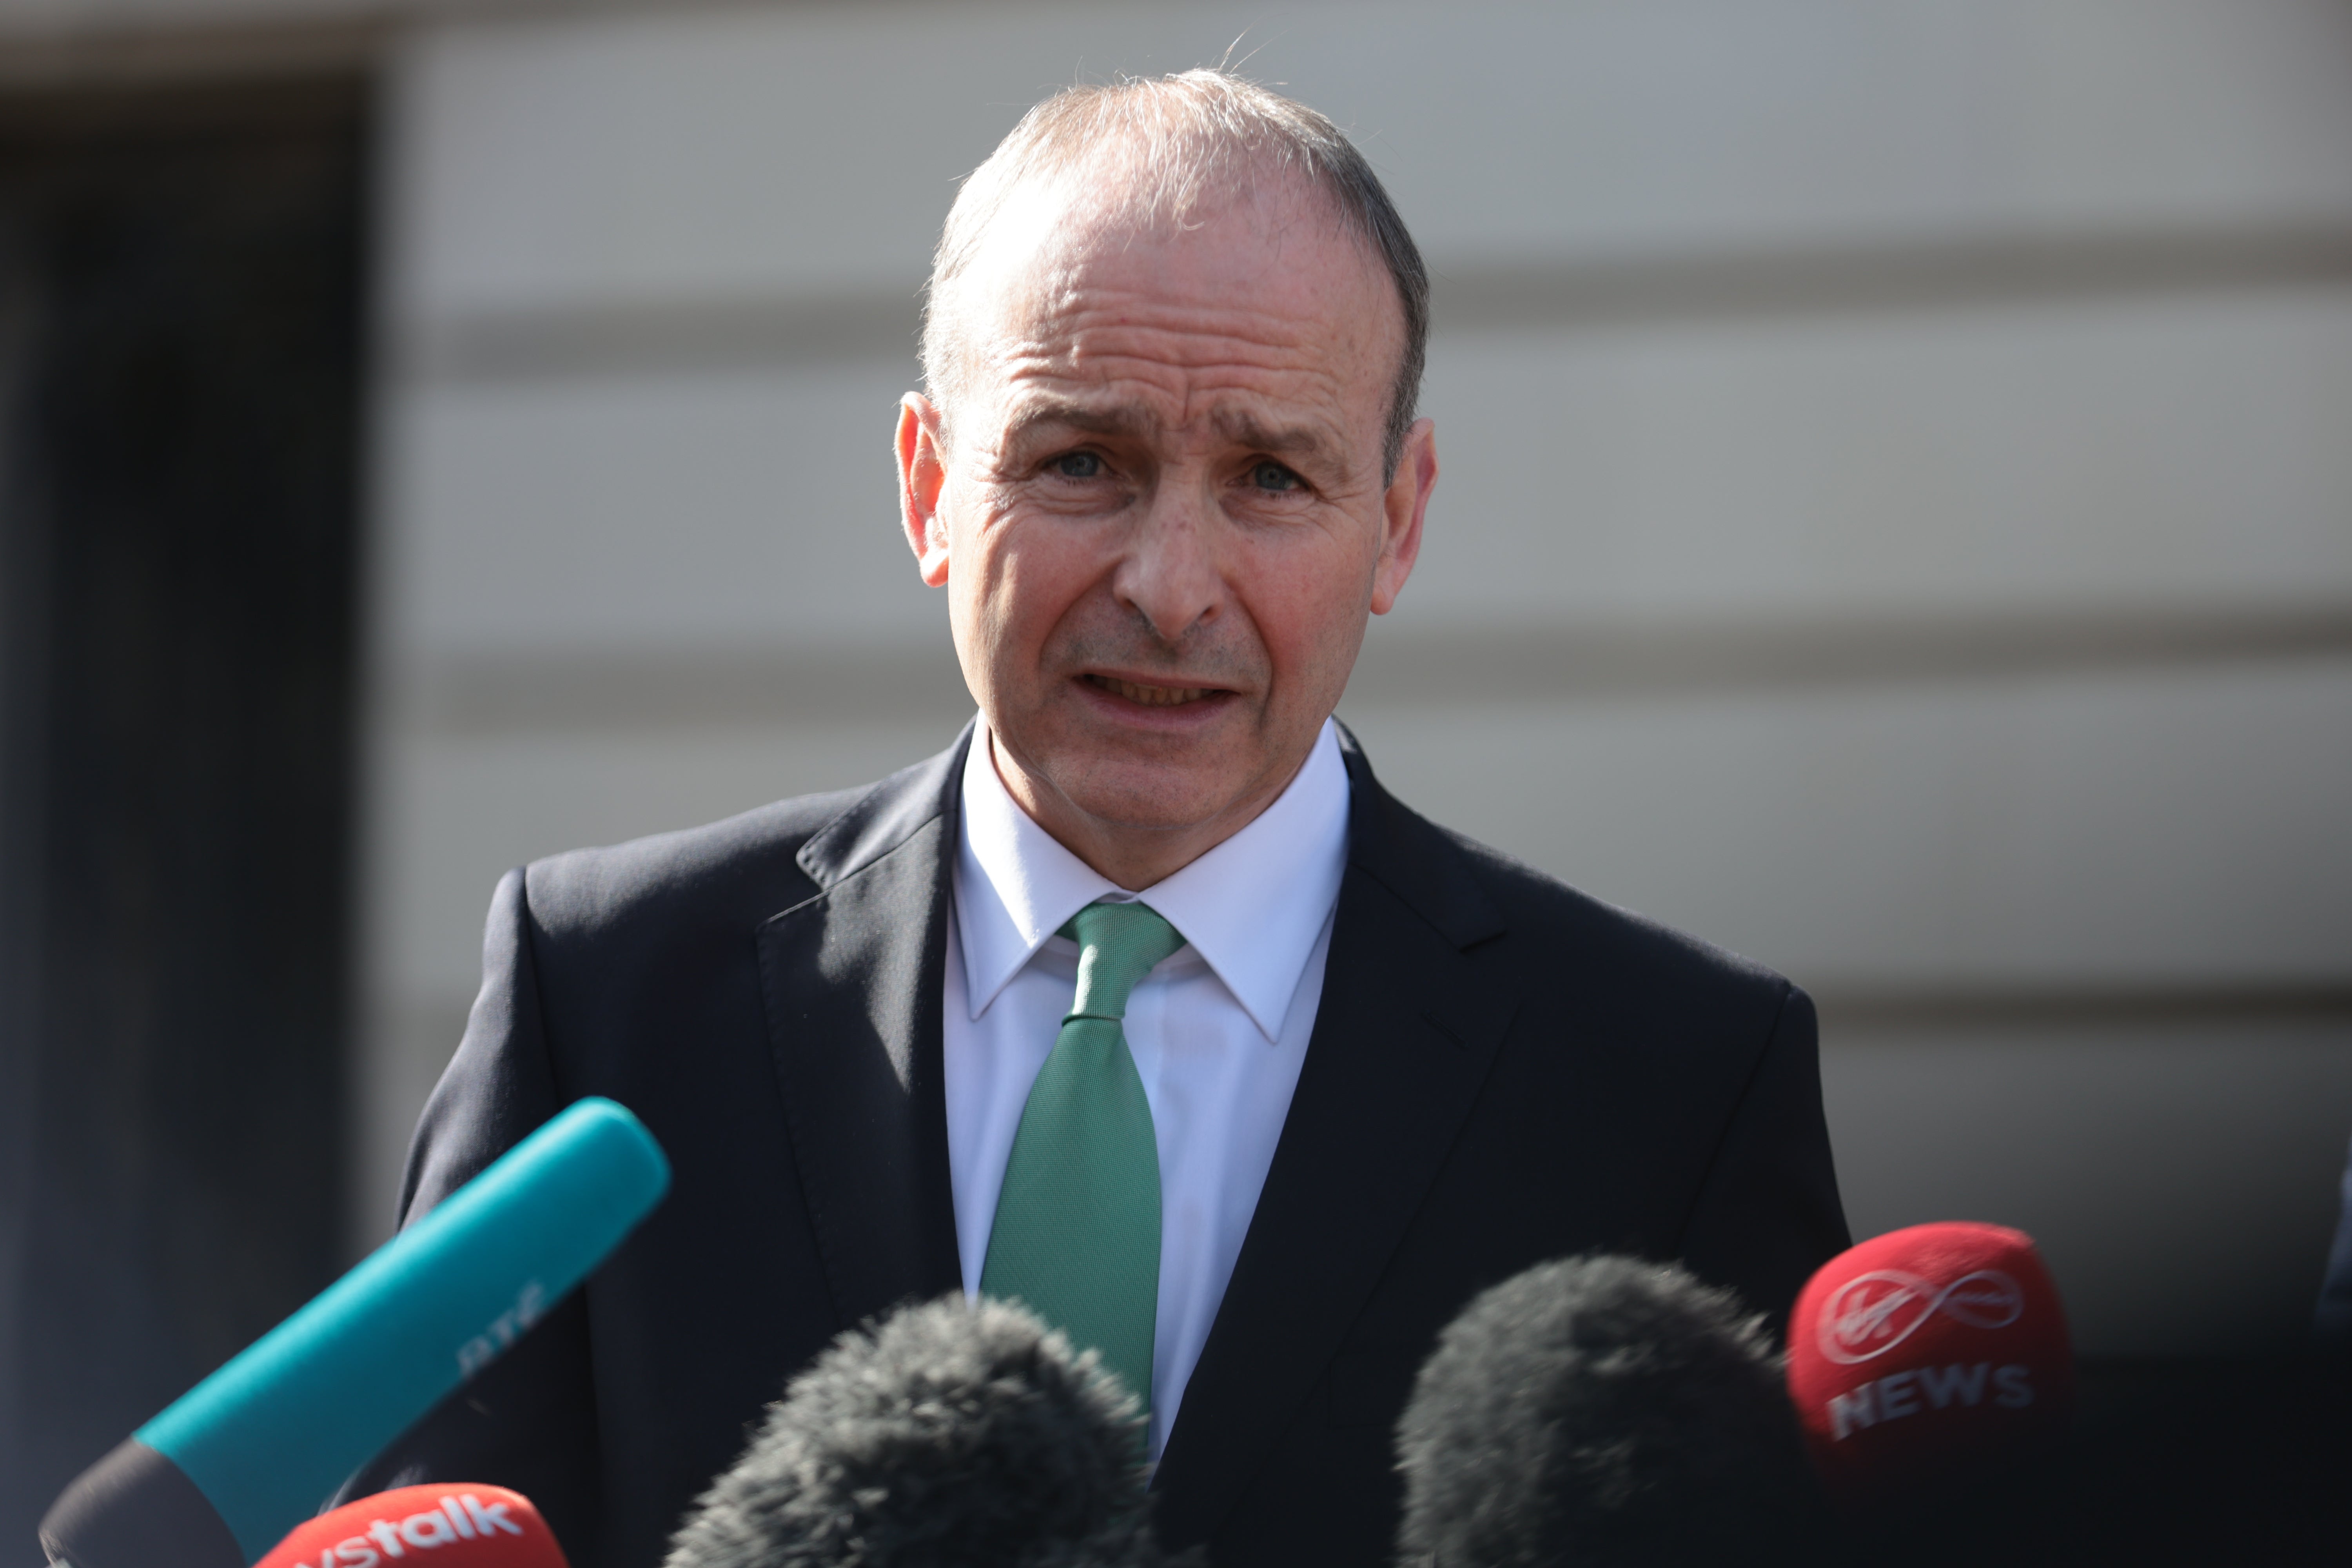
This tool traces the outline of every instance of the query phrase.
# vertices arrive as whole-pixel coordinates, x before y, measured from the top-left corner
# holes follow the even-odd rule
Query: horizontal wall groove
[[[1433,331],[1444,335],[1897,310],[1916,311],[2092,300],[2162,292],[2352,286],[2352,225],[2337,220],[2312,224],[2067,235],[1976,236],[1802,248],[1523,262],[1466,262],[1433,268]],[[912,364],[920,325],[919,277],[879,288],[814,289],[804,294],[481,309],[420,321],[395,335],[399,373],[407,379],[467,384],[635,374],[772,370],[889,358]]]
[[[2352,226],[2339,222],[2305,226],[1931,238],[1885,244],[1467,269],[1436,279],[1433,329],[1450,331],[1510,331],[1538,325],[1561,327],[1899,310],[1935,310],[2084,300],[2150,293],[2252,290],[2352,284]]]
[[[1748,623],[1522,626],[1464,631],[1375,625],[1343,701],[1343,712],[1470,703],[1538,704],[1941,682],[2037,679],[2081,673],[2352,658],[2352,603],[2219,609],[2154,609],[1795,619]],[[394,721],[413,732],[482,736],[531,732],[865,722],[961,722],[973,706],[944,635],[930,642],[697,652],[583,649],[448,658],[423,664],[391,691]]]
[[[414,328],[396,341],[399,373],[409,379],[458,384],[518,383],[664,374],[720,374],[813,368],[851,361],[899,360],[913,370],[920,329],[920,305],[915,287],[828,293],[781,299],[711,299],[651,303],[518,308],[466,314]]]
[[[1418,705],[1470,700],[1538,701],[1732,693],[1807,688],[2042,678],[2083,673],[2352,655],[2352,604],[2228,609],[2155,608],[1849,616],[1704,624],[1669,622],[1399,634],[1369,636],[1348,696],[1359,705]]]

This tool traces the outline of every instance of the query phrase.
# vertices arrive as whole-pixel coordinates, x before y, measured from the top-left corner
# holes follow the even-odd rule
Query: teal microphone
[[[77,1568],[247,1567],[320,1507],[352,1473],[509,1345],[594,1269],[661,1199],[670,1167],[657,1142],[632,1113],[609,1099],[586,1098],[570,1106],[143,1426],[67,1489],[42,1521],[40,1538],[52,1561]]]

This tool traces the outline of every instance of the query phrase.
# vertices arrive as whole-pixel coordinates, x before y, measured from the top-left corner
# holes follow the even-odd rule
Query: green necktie
[[[980,1288],[984,1295],[1022,1301],[1082,1349],[1092,1348],[1150,1408],[1160,1259],[1161,1208],[1156,1134],[1145,1092],[1120,1026],[1130,992],[1153,965],[1180,949],[1185,941],[1168,921],[1140,902],[1090,904],[1061,930],[1081,947],[1075,1002],[1024,1104],[996,1209]]]

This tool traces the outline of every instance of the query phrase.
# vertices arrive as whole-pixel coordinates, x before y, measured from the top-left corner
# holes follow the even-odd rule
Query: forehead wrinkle
[[[1304,339],[1276,341],[1245,332],[1212,332],[1130,321],[1116,321],[1074,331],[1055,331],[1050,325],[1001,343],[996,357],[1010,375],[1059,374],[1082,379],[1141,372],[1141,379],[1157,380],[1180,374],[1305,376],[1322,383],[1343,379],[1334,355],[1315,353],[1315,344]]]
[[[1349,341],[1321,343],[1312,323],[1278,312],[1224,307],[1179,305],[1146,295],[1106,301],[1097,293],[1001,314],[988,357],[1017,374],[1034,374],[1040,366],[1075,366],[1129,359],[1172,368],[1204,368],[1222,363],[1257,369],[1328,374],[1358,346]]]
[[[1336,403],[1346,381],[1320,365],[1264,363],[1228,358],[1207,358],[1178,363],[1145,352],[1095,353],[1076,362],[1063,356],[1040,354],[1013,360],[1004,366],[1008,384],[1024,385],[1060,383],[1079,389],[1125,386],[1192,403],[1203,395],[1235,394],[1286,402]],[[1082,398],[1083,391],[1061,395]]]
[[[1066,343],[1074,356],[1107,352],[1097,345],[1102,339],[1145,341],[1182,352],[1186,344],[1199,343],[1202,352],[1231,353],[1237,345],[1244,351],[1241,357],[1274,360],[1288,355],[1344,353],[1354,345],[1345,340],[1321,342],[1316,321],[1284,311],[1235,305],[1183,304],[1143,295],[1108,299],[1098,290],[1045,310],[1031,333],[1039,340]]]
[[[1146,405],[1129,400],[1097,403],[1048,392],[1034,392],[1023,395],[1014,404],[1007,429],[1014,435],[1041,425],[1054,424],[1093,434],[1148,437],[1160,434],[1165,422]]]
[[[1237,395],[1285,404],[1338,407],[1344,403],[1348,379],[1322,357],[1269,353],[1243,339],[1207,343],[1185,338],[1186,353],[1171,353],[1174,345],[1141,336],[1088,349],[1032,342],[1006,345],[997,363],[1007,386],[1027,389],[1016,395],[1016,408],[1036,398],[1059,399],[1073,407],[1098,408],[1103,405],[1093,395],[1121,395],[1188,410],[1173,416],[1153,410],[1161,424],[1185,424],[1198,416],[1188,411],[1204,399]]]
[[[1202,437],[1320,464],[1343,460],[1349,447],[1344,383],[1321,365],[1287,367],[1218,363],[1173,366],[1153,356],[1094,358],[1081,367],[1051,358],[1007,367],[1007,384],[1014,389],[1003,426],[1006,442],[1016,442],[1028,432],[1055,425],[1090,433],[1160,443],[1173,434],[1192,442]]]
[[[1153,319],[1175,330],[1219,332],[1236,328],[1273,329],[1286,341],[1304,341],[1320,321],[1316,300],[1267,299],[1277,292],[1278,281],[1262,276],[1229,277],[1190,288],[1195,298],[1181,298],[1170,291],[1081,276],[1036,291],[1035,301],[1041,319],[1079,330],[1139,316]]]
[[[1007,427],[1017,431],[1050,422],[1097,434],[1151,437],[1200,425],[1227,442],[1289,451],[1324,451],[1331,446],[1327,416],[1337,411],[1328,395],[1305,399],[1271,393],[1260,384],[1265,373],[1252,366],[1190,367],[1181,375],[1182,385],[1171,385],[1167,367],[1143,360],[1136,368],[1159,374],[1110,375],[1074,393],[1036,383],[1061,379],[1049,367],[1013,375],[1015,384],[1024,386],[1008,407]],[[1326,395],[1338,388],[1332,378],[1317,376]],[[1270,401],[1286,406],[1269,411],[1253,405]]]

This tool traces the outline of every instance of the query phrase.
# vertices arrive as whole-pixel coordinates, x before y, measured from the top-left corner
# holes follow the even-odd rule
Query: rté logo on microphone
[[[544,1314],[546,1291],[536,1279],[524,1284],[513,1305],[499,1314],[480,1334],[475,1335],[459,1347],[457,1353],[462,1377],[469,1379],[509,1347]]]

